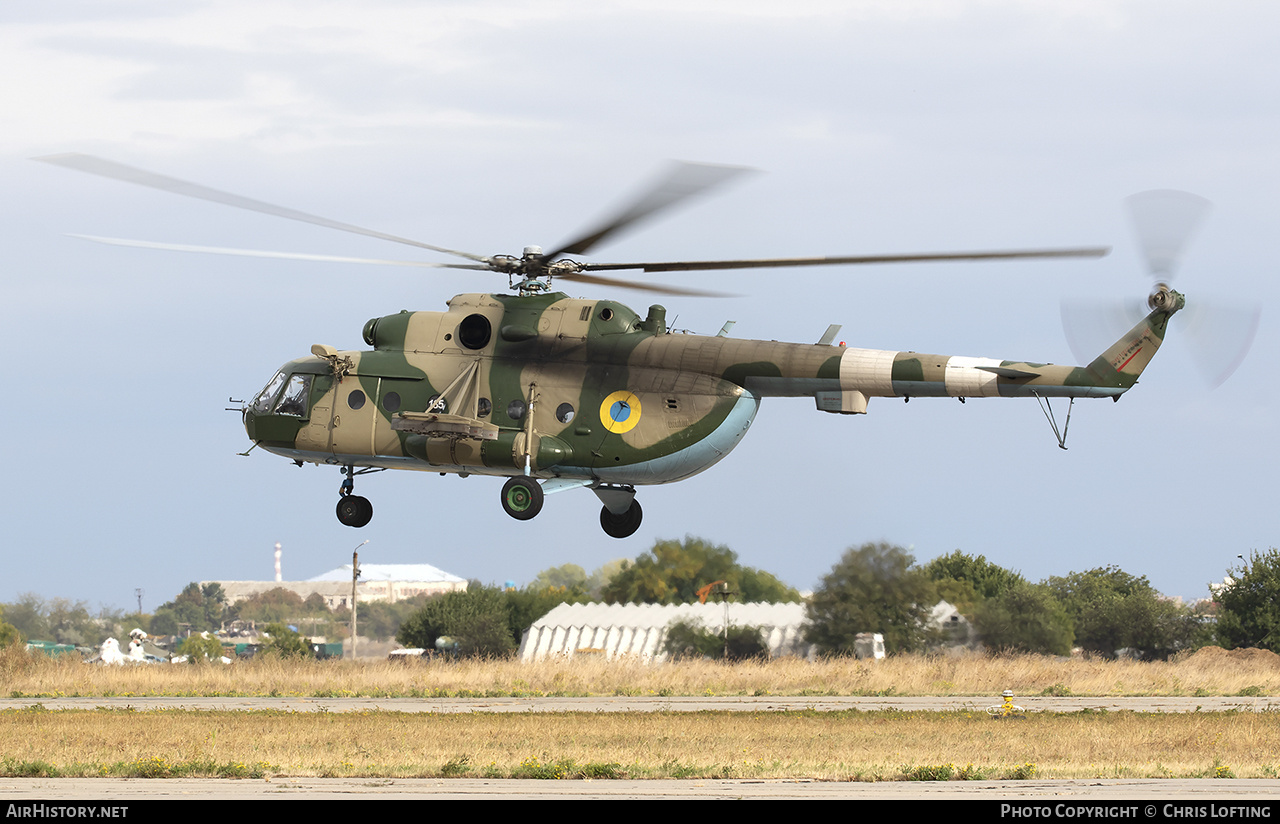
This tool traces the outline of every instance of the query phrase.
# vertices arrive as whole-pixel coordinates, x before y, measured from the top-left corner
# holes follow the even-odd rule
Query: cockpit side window
[[[282,371],[276,374],[258,394],[252,403],[252,410],[258,414],[265,414],[269,412],[286,379],[286,374]]]
[[[303,417],[307,412],[307,403],[312,379],[312,375],[295,374],[290,377],[288,385],[275,410],[276,414]]]

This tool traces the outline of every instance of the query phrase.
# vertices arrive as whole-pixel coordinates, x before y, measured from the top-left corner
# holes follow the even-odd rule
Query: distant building
[[[520,648],[520,660],[531,661],[549,657],[569,657],[586,654],[607,657],[635,656],[645,661],[662,662],[668,657],[664,647],[668,628],[673,622],[684,621],[700,625],[709,632],[722,632],[727,618],[730,625],[760,627],[771,657],[790,656],[812,658],[815,648],[804,641],[805,605],[800,603],[765,604],[761,603],[738,604],[717,604],[561,604],[536,621],[524,635]]]
[[[976,642],[976,633],[970,621],[966,618],[949,602],[941,600],[931,610],[929,616],[926,620],[926,626],[938,630],[942,633],[944,646],[951,647],[973,647]]]
[[[467,590],[467,581],[428,564],[362,564],[360,566],[361,575],[357,587],[357,597],[362,602],[380,601],[397,602],[422,594],[433,595]],[[348,564],[304,581],[219,581],[230,604],[279,588],[293,592],[304,600],[317,593],[322,597],[329,609],[349,608],[351,596],[352,567]]]

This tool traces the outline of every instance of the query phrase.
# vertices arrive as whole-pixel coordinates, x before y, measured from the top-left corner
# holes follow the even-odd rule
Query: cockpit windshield
[[[271,413],[299,417],[304,417],[307,412],[307,402],[312,379],[312,375],[296,374],[288,376],[286,385],[286,374],[282,371],[277,373],[254,399],[251,405],[252,411],[257,414],[267,414]]]
[[[282,371],[277,373],[257,395],[251,405],[253,412],[259,414],[267,414],[272,408],[274,401],[286,379],[286,374]]]
[[[312,376],[303,374],[295,374],[290,377],[288,385],[276,408],[276,414],[287,415],[299,417],[305,416],[307,411],[307,401],[311,384]]]

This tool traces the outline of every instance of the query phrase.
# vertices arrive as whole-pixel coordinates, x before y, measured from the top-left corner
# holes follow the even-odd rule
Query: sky
[[[849,547],[876,540],[908,547],[920,563],[958,549],[1038,579],[1115,564],[1168,594],[1198,599],[1244,555],[1276,546],[1273,352],[1277,351],[1273,265],[1280,172],[1279,5],[1261,0],[957,0],[466,2],[236,0],[182,3],[12,0],[0,6],[0,240],[5,256],[2,335],[14,392],[3,406],[5,557],[0,603],[29,592],[116,608],[152,610],[194,580],[269,580],[280,542],[285,579],[310,578],[360,556],[363,563],[429,563],[462,577],[521,586],[547,567],[636,557],[660,539],[705,538],[800,589],[813,589]],[[639,490],[646,517],[636,536],[619,542],[599,530],[597,497],[581,489],[551,496],[535,521],[515,522],[500,510],[500,479],[389,471],[358,479],[376,514],[362,531],[335,521],[338,469],[302,466],[249,447],[237,410],[285,363],[319,343],[358,350],[365,320],[405,309],[441,310],[454,293],[505,290],[505,280],[487,273],[242,258],[103,246],[69,234],[360,257],[413,257],[410,248],[93,177],[30,158],[80,151],[281,205],[445,247],[493,255],[567,240],[621,204],[670,159],[744,165],[761,171],[594,249],[588,260],[672,260],[1110,245],[1103,260],[925,264],[665,275],[668,282],[736,294],[738,298],[662,297],[672,327],[712,335],[731,319],[735,337],[815,342],[833,322],[851,347],[1071,363],[1060,305],[1141,302],[1151,285],[1123,204],[1131,193],[1172,187],[1213,201],[1173,282],[1194,308],[1263,312],[1252,349],[1231,379],[1212,390],[1196,370],[1189,317],[1175,316],[1165,348],[1121,402],[1078,401],[1063,451],[1034,400],[872,399],[867,416],[825,415],[808,399],[767,399],[742,445],[711,470],[682,483]],[[572,296],[620,299],[644,315],[652,295],[565,284]]]

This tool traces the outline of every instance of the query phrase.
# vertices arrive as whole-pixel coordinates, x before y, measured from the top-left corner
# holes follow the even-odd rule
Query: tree
[[[798,592],[780,581],[770,573],[740,565],[737,560],[737,554],[726,547],[712,545],[700,538],[686,537],[683,541],[661,540],[632,563],[625,563],[603,588],[602,597],[606,603],[652,603],[665,604],[688,603],[697,600],[697,590],[717,580],[725,580],[741,602],[795,602],[800,600]]]
[[[950,554],[933,559],[924,568],[930,579],[940,584],[947,580],[968,582],[979,600],[994,598],[1010,588],[1026,581],[1019,573],[1011,571],[990,562],[982,555],[970,556],[957,549]]]
[[[499,588],[471,582],[466,590],[449,592],[432,598],[417,612],[402,624],[395,640],[407,647],[434,649],[438,638],[446,636],[457,640],[459,654],[470,656],[507,656],[515,647],[509,622],[510,606],[505,592]]]
[[[2,648],[21,643],[22,639],[20,634],[15,626],[3,620],[3,610],[0,608],[0,648]]]
[[[1013,584],[980,603],[975,611],[973,621],[981,641],[990,649],[1058,655],[1069,655],[1074,641],[1072,618],[1047,586],[1021,581]]]
[[[132,630],[136,628],[151,634],[152,630],[151,624],[153,616],[142,612],[134,611],[129,613],[121,615],[119,622],[122,629],[121,635],[126,635]]]
[[[884,543],[867,543],[860,547],[848,549],[815,591],[807,607],[809,622],[807,638],[825,654],[853,654],[856,634],[866,632],[882,633],[887,650],[893,653],[921,649],[928,640],[924,622],[932,605],[936,602],[936,591],[924,571],[914,565],[914,557],[902,548]]]
[[[1062,655],[1069,654],[1074,639],[1072,619],[1050,590],[1042,584],[1031,584],[1020,574],[992,563],[982,555],[972,556],[957,550],[934,559],[924,566],[924,570],[934,582],[939,596],[955,606],[970,619],[979,638],[987,648]]]
[[[587,575],[584,569],[576,564],[568,563],[557,567],[548,568],[540,572],[529,585],[527,589],[536,590],[541,590],[549,588],[576,589],[586,591]]]
[[[86,602],[59,598],[46,600],[33,593],[24,593],[15,604],[7,605],[5,609],[6,619],[23,638],[30,640],[46,640],[61,644],[92,645],[100,644],[114,629],[109,619],[114,617],[109,610],[102,610],[98,619],[91,615]]]
[[[278,587],[244,598],[227,610],[229,615],[240,620],[267,623],[281,623],[287,621],[296,621],[311,614],[302,598],[297,593],[282,587]],[[327,614],[328,610],[321,597],[318,604],[322,611]]]
[[[358,631],[362,636],[378,639],[391,639],[395,637],[403,623],[424,606],[430,596],[423,594],[397,602],[377,601],[362,602],[359,606]],[[350,612],[345,610],[345,619],[349,624]]]
[[[1280,589],[1280,550],[1271,548],[1265,552],[1251,552],[1250,557],[1239,566],[1228,570],[1229,581],[1217,591],[1215,599],[1218,605],[1216,635],[1219,643],[1226,648],[1257,648],[1280,652],[1280,606],[1276,594]]]
[[[217,582],[205,584],[202,588],[196,581],[188,584],[174,600],[161,605],[157,610],[157,617],[163,612],[168,613],[177,624],[187,624],[192,632],[217,630],[221,624],[226,603],[225,592]],[[166,619],[162,624],[168,626]]]
[[[157,609],[156,613],[152,616],[148,632],[157,636],[176,635],[180,632],[179,623],[175,614],[171,609],[162,608]]]
[[[260,645],[261,651],[275,653],[285,657],[312,657],[313,652],[307,640],[297,632],[282,623],[271,623],[265,629],[266,640]]]
[[[595,601],[601,601],[603,590],[609,583],[629,562],[626,558],[618,558],[605,563],[591,573],[588,577],[585,585],[588,596]]]
[[[14,626],[22,637],[28,640],[54,640],[45,612],[44,600],[34,593],[27,592],[20,595],[16,603],[6,605],[6,620]]]
[[[541,570],[525,589],[532,592],[539,592],[550,589],[566,591],[573,594],[582,593],[592,600],[599,600],[605,587],[623,567],[629,564],[628,559],[616,559],[602,565],[588,575],[580,565],[569,563]]]
[[[587,603],[591,601],[582,589],[549,586],[536,590],[532,585],[522,590],[508,591],[504,593],[508,607],[508,624],[513,641],[518,644],[524,632],[534,622],[562,603]]]
[[[1076,645],[1110,656],[1123,649],[1139,650],[1146,657],[1166,658],[1175,652],[1192,646],[1200,632],[1200,622],[1190,611],[1160,596],[1144,576],[1134,576],[1112,565],[1082,572],[1073,572],[1064,577],[1051,577],[1045,582],[1073,620]]]
[[[23,639],[52,641],[56,643],[89,646],[97,646],[108,637],[122,635],[124,615],[119,611],[105,606],[100,607],[96,615],[90,613],[87,603],[63,598],[44,599],[33,593],[23,593],[16,603],[3,605],[6,619]]]

